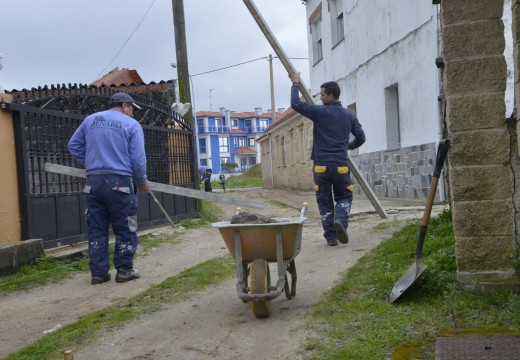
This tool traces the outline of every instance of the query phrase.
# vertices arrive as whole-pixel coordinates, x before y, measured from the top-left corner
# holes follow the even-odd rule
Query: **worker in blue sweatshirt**
[[[342,106],[339,100],[340,88],[336,82],[326,82],[320,86],[320,99],[324,105],[309,104],[300,100],[299,93],[300,73],[288,75],[293,84],[291,88],[291,107],[297,112],[310,119],[313,123],[313,145],[310,159],[314,161],[313,168],[314,187],[325,238],[329,246],[336,246],[339,242],[347,244],[348,240],[347,228],[353,199],[351,178],[348,166],[348,151],[360,147],[365,141],[365,134],[355,114]],[[354,134],[354,140],[349,142],[350,134]]]
[[[146,159],[143,130],[141,126],[133,117],[134,109],[141,109],[128,94],[120,92],[113,95],[110,99],[108,110],[95,113],[85,118],[68,143],[69,151],[77,161],[86,168],[87,177],[84,191],[86,195],[86,219],[88,231],[89,264],[92,276],[91,285],[101,284],[111,279],[109,259],[109,225],[111,225],[116,238],[113,262],[117,271],[116,282],[126,282],[140,277],[139,271],[133,267],[133,260],[138,245],[137,230],[137,189],[149,193],[150,185],[146,175]]]

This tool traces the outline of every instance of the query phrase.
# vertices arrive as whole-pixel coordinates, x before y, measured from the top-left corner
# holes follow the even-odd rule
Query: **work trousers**
[[[333,225],[335,220],[340,221],[345,229],[348,227],[348,223],[351,210],[353,196],[352,191],[352,183],[349,169],[346,165],[328,162],[315,162],[313,167],[314,187],[317,203],[319,210],[325,238],[328,242],[333,242],[337,240],[337,235]]]
[[[103,276],[107,274],[110,268],[109,259],[109,226],[112,225],[112,230],[116,238],[113,260],[115,269],[133,269],[133,260],[138,244],[137,233],[137,210],[138,202],[134,184],[131,177],[111,174],[88,175],[84,191],[87,193],[86,200],[86,219],[88,230],[90,265],[92,276]]]

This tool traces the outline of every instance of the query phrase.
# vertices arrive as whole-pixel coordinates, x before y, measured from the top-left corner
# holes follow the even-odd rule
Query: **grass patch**
[[[226,180],[225,185],[226,189],[229,188],[255,187],[262,187],[262,183],[261,164],[256,164],[250,168],[245,172],[239,175],[235,176],[231,176]],[[221,188],[220,182],[215,181],[211,183],[213,188]]]
[[[451,212],[445,211],[438,216],[431,219],[425,241],[423,252],[428,268],[411,288],[394,304],[389,302],[389,294],[394,285],[415,260],[414,253],[420,227],[419,219],[410,223],[364,257],[343,275],[341,280],[310,313],[308,330],[313,333],[307,340],[303,352],[305,357],[311,359],[434,359],[433,346],[435,338],[438,334],[464,329],[476,329],[477,334],[495,334],[498,328],[520,336],[520,295],[507,292],[479,293],[469,293],[457,287],[455,280],[456,265],[455,261],[454,238],[451,220]]]
[[[76,272],[89,272],[89,266],[88,251],[83,251],[78,257],[71,259],[62,259],[51,256],[45,256],[37,259],[36,264],[29,266],[23,266],[18,273],[0,278],[0,294],[5,294],[17,291],[27,290],[38,286],[42,286],[69,278]],[[200,215],[200,219],[190,219],[182,221],[177,224],[187,229],[191,229],[208,225],[208,223],[217,222],[222,217],[223,211],[217,206],[210,202],[203,200]],[[175,238],[179,235],[176,233],[150,233],[139,236],[139,248],[135,258],[146,255],[149,251],[158,247],[164,243],[175,243]],[[114,248],[113,243],[109,247],[109,253],[111,268],[114,268],[112,261]]]
[[[175,276],[167,279],[140,294],[111,307],[82,316],[79,320],[43,337],[34,343],[17,352],[11,354],[5,358],[10,360],[29,359],[63,359],[63,350],[77,350],[84,346],[87,342],[93,340],[102,331],[113,330],[141,316],[159,311],[165,304],[189,299],[194,292],[202,291],[209,286],[216,285],[235,274],[235,263],[231,256],[227,256],[212,259],[186,270]]]

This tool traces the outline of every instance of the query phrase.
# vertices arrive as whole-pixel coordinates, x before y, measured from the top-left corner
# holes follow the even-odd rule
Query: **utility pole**
[[[179,94],[179,102],[184,103],[189,103],[193,106],[191,99],[190,78],[188,64],[188,54],[187,49],[183,0],[172,0],[172,4],[176,50],[177,70]],[[190,123],[193,130],[192,152],[194,160],[192,171],[192,178],[195,184],[195,189],[200,189],[200,185],[198,173],[198,167],[197,146],[196,127],[197,125],[194,121],[191,110],[184,115],[185,119]],[[200,201],[197,206],[200,210]]]

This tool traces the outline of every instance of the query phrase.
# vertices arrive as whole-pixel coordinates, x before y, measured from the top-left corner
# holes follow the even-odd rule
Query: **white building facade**
[[[405,0],[390,1],[386,0],[310,0],[306,2],[307,14],[311,94],[318,98],[321,83],[332,80],[338,82],[342,92],[340,98],[343,105],[356,112],[366,134],[367,141],[362,147],[350,154],[378,196],[401,198],[421,199],[426,198],[435,162],[436,144],[442,136],[442,109],[439,100],[441,84],[441,75],[435,61],[440,57],[438,6],[429,1]],[[444,200],[442,186],[438,194]]]

